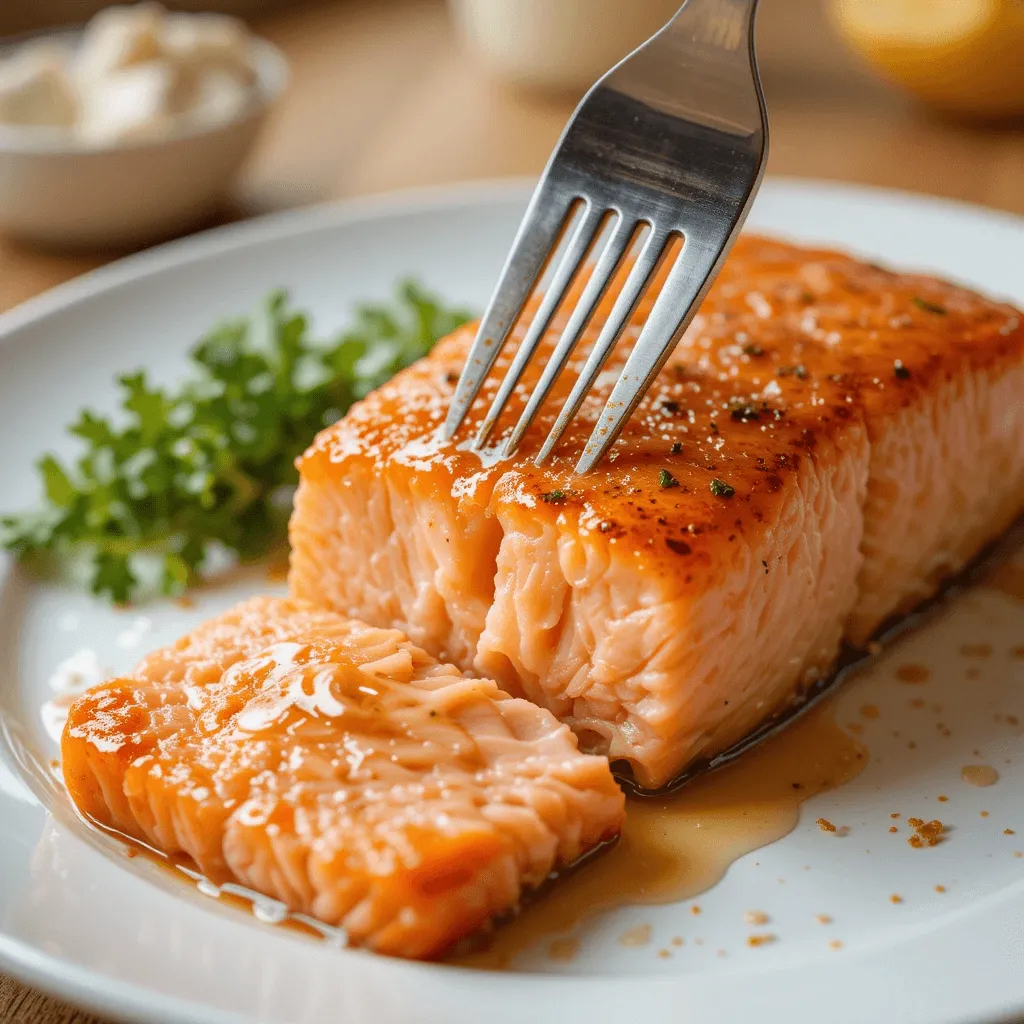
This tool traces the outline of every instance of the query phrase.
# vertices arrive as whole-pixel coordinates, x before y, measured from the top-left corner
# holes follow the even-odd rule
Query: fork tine
[[[488,412],[481,424],[474,442],[475,448],[483,447],[492,431],[511,394],[544,335],[554,314],[579,270],[608,212],[588,203],[579,220],[566,251],[517,351],[499,387]]]
[[[603,326],[582,370],[535,460],[535,464],[539,466],[548,458],[574,417],[601,370],[623,329],[629,320],[647,283],[657,267],[670,236],[669,232],[654,228],[647,239],[614,304],[611,313]]]
[[[601,254],[587,283],[524,409],[503,450],[503,458],[514,452],[568,361],[580,338],[630,247],[637,228],[636,220],[620,215],[609,240]]]
[[[661,290],[576,466],[576,474],[588,472],[607,452],[673,349],[675,342],[692,320],[724,257],[725,240],[719,244],[709,239],[685,239],[683,249],[678,255]]]
[[[497,285],[482,319],[451,401],[442,432],[444,440],[451,440],[469,410],[508,337],[510,331],[555,250],[570,219],[576,197],[564,192],[545,181],[535,192],[517,234]]]

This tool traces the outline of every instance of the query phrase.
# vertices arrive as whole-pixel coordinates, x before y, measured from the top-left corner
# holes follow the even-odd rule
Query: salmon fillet
[[[394,630],[372,628],[300,602],[260,598],[241,605],[144,660],[131,676],[95,687],[74,703],[62,739],[63,768],[69,791],[83,815],[171,854],[186,854],[215,882],[236,881],[347,931],[350,942],[404,957],[429,958],[517,905],[523,893],[619,832],[625,802],[605,759],[579,753],[574,735],[549,712],[503,693],[492,682],[462,677],[452,666],[439,663]]]
[[[379,625],[399,627],[424,648],[551,710],[579,734],[584,748],[629,761],[641,786],[662,786],[691,763],[725,749],[793,701],[832,666],[842,641],[864,644],[886,620],[915,606],[1012,520],[1024,506],[1024,334],[1019,311],[933,278],[896,274],[838,253],[743,236],[686,334],[604,463],[583,478],[571,472],[659,286],[641,303],[624,340],[552,461],[539,470],[531,463],[611,302],[597,313],[574,361],[512,459],[481,458],[466,447],[495,390],[495,373],[454,444],[441,443],[437,435],[475,329],[461,329],[325,430],[299,461],[301,477],[291,525],[293,595]],[[520,404],[544,363],[543,349],[515,394]],[[566,319],[561,311],[544,343],[550,347]],[[501,426],[509,430],[519,408],[514,404]],[[508,345],[497,367],[506,368],[515,345]]]

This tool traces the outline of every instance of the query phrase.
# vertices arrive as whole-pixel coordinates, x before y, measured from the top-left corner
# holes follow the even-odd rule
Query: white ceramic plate
[[[1024,662],[1011,653],[1024,645],[1024,608],[993,590],[970,592],[841,695],[840,721],[851,720],[864,703],[877,704],[882,717],[865,723],[871,764],[855,782],[805,804],[800,825],[789,837],[736,863],[722,882],[701,897],[703,945],[691,943],[667,960],[655,956],[670,934],[694,931],[688,905],[620,910],[587,928],[580,954],[569,964],[526,953],[517,972],[493,973],[399,962],[329,946],[272,928],[175,882],[143,858],[131,859],[75,821],[45,765],[55,752],[39,715],[56,665],[83,646],[96,650],[105,669],[125,669],[143,653],[247,592],[268,587],[260,574],[204,594],[192,610],[165,603],[120,613],[78,594],[30,580],[0,565],[0,703],[7,742],[0,742],[0,962],[7,971],[94,1009],[138,1022],[403,1022],[423,1024],[633,1020],[805,1022],[951,1022],[994,1019],[1024,1009],[1024,858],[1024,768],[1019,721],[1024,721]],[[44,449],[66,450],[63,428],[83,404],[110,407],[114,372],[142,365],[158,377],[174,377],[190,344],[219,317],[245,312],[271,288],[285,284],[325,331],[342,324],[355,300],[388,295],[396,278],[414,273],[450,299],[483,305],[529,194],[523,185],[487,185],[309,210],[213,232],[137,256],[59,288],[0,319],[0,489],[5,510],[35,500],[33,460]],[[978,209],[903,195],[798,182],[768,182],[757,200],[751,224],[800,239],[835,244],[906,267],[930,268],[1024,304],[1024,222]],[[888,833],[890,810],[936,816],[938,793],[949,795],[940,816],[954,826],[946,842],[919,852]],[[926,695],[942,714],[909,710],[908,691],[892,678],[895,657],[935,667]],[[744,910],[769,909],[779,941],[755,950],[745,944]],[[963,784],[959,766],[979,759],[998,766],[1002,781],[987,790]],[[639,920],[652,925],[654,943],[625,949],[614,938]],[[963,643],[992,645],[968,682]],[[845,840],[827,836],[813,824],[818,815],[852,826]],[[830,914],[843,949],[830,950],[815,913]]]

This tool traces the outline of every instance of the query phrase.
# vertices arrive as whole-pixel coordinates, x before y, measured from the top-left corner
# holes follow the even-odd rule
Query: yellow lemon
[[[830,0],[831,17],[848,43],[878,69],[883,76],[937,108],[968,115],[1002,117],[1024,114],[1024,0]]]

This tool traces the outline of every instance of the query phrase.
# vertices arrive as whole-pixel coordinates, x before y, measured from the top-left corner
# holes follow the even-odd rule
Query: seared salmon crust
[[[525,892],[619,832],[625,802],[604,758],[581,754],[571,731],[544,710],[439,663],[394,630],[371,628],[294,600],[254,599],[203,625],[174,645],[148,656],[131,676],[95,687],[73,704],[62,740],[63,768],[70,795],[85,816],[172,854],[187,854],[213,882],[239,882],[346,931],[351,942],[385,953],[418,958],[434,956],[516,906]]]
[[[575,376],[570,367],[512,459],[482,458],[466,448],[495,391],[496,372],[454,443],[441,443],[437,435],[475,329],[464,327],[324,431],[299,462],[301,477],[292,523],[291,593],[376,625],[400,628],[426,650],[551,710],[578,733],[585,749],[628,760],[642,786],[660,787],[692,762],[727,748],[828,673],[843,640],[863,645],[888,618],[912,610],[1024,508],[1024,331],[1019,310],[933,278],[898,274],[838,253],[745,236],[739,241],[689,330],[611,452],[595,472],[576,478],[571,470],[620,369],[629,343],[621,345],[551,462],[538,470],[532,462]],[[606,301],[574,357],[577,370],[610,305]],[[638,307],[625,341],[636,337],[657,287]],[[516,393],[520,403],[544,363],[543,349]],[[544,343],[550,346],[566,319],[561,311]],[[508,366],[514,343],[500,356],[498,371]],[[518,407],[498,426],[511,429]]]

